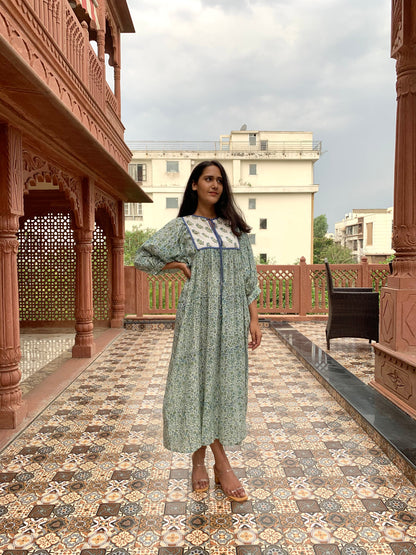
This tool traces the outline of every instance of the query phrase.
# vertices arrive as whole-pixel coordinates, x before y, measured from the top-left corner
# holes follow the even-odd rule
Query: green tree
[[[334,242],[332,238],[326,237],[328,226],[326,215],[320,215],[314,219],[314,236],[313,259],[314,264],[322,264],[326,258],[330,264],[341,264],[356,263],[356,260],[349,249]]]
[[[327,219],[326,215],[321,215],[314,218],[314,238],[325,238],[325,236],[328,230],[328,226]]]
[[[155,229],[147,228],[143,229],[139,227],[133,227],[132,231],[126,231],[125,235],[124,256],[124,264],[128,266],[134,265],[134,260],[137,249],[141,245],[157,231]]]
[[[327,259],[329,263],[334,264],[352,264],[357,262],[351,251],[346,247],[344,247],[330,239],[330,243],[322,250],[322,254],[323,258],[322,262]]]
[[[325,258],[327,257],[326,254],[327,251],[334,243],[332,239],[324,237],[314,237],[313,248],[313,264],[319,264],[323,263]]]
[[[313,227],[314,231],[313,254],[313,263],[318,264],[323,262],[325,257],[322,253],[334,242],[325,236],[327,232],[328,228],[327,218],[326,215],[320,215],[314,218],[314,223]]]

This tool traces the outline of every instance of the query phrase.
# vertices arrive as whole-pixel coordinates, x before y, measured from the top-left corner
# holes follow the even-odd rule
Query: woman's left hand
[[[262,334],[258,321],[256,322],[251,322],[250,325],[250,332],[251,340],[248,344],[248,345],[251,350],[255,350],[260,344],[261,342]]]

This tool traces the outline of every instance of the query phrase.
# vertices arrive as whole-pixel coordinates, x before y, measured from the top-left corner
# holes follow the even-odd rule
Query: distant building
[[[350,213],[345,215],[345,217],[342,221],[335,224],[335,242],[350,249],[356,257],[358,262],[364,255],[370,263],[382,262],[393,254],[392,243],[393,207],[385,209],[355,209]]]
[[[200,161],[214,159],[219,160],[225,167],[237,201],[252,229],[250,236],[254,253],[261,263],[292,264],[303,255],[309,263],[313,258],[313,207],[314,195],[318,190],[318,185],[314,183],[313,168],[321,153],[321,143],[314,140],[311,132],[258,131],[240,130],[221,136],[219,142],[139,142],[129,143],[133,156],[129,168],[130,174],[153,200],[153,204],[130,204],[125,206],[126,230],[136,226],[158,229],[177,215],[185,186],[193,167]]]

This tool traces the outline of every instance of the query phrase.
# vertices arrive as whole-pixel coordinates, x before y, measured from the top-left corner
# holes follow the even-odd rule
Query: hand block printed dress
[[[246,435],[247,390],[248,380],[248,331],[250,318],[248,306],[259,294],[256,267],[247,233],[237,239],[223,218],[212,219],[191,215],[172,220],[140,247],[135,257],[135,267],[151,274],[158,274],[167,263],[175,261],[187,263],[191,270],[191,278],[185,283],[178,303],[171,360],[169,367],[163,406],[163,420],[164,446],[173,451],[190,453],[218,439],[224,446],[239,445]]]

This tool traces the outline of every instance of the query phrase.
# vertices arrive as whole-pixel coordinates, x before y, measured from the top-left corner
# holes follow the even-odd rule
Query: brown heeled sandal
[[[205,478],[194,481],[192,481],[192,490],[197,493],[204,493],[208,491],[209,489],[209,478]],[[197,464],[193,466],[196,467],[205,467],[205,464]],[[202,486],[203,487],[198,487],[198,486]]]
[[[214,468],[215,484],[220,485],[224,493],[230,500],[238,502],[242,502],[247,501],[248,497],[243,486],[241,486],[236,489],[229,492],[225,491],[222,485],[220,476],[221,474],[214,465],[213,470]],[[238,497],[234,495],[240,491],[244,492],[244,495]],[[222,472],[223,473],[233,472],[233,468],[229,468]]]

